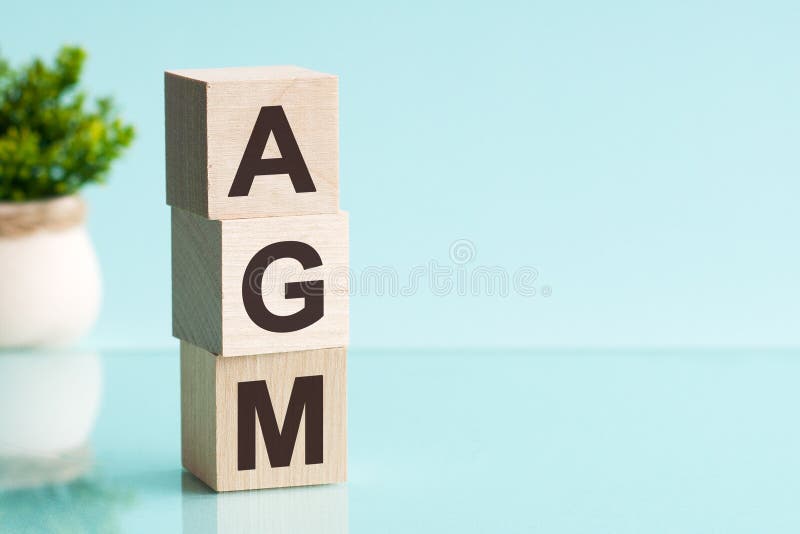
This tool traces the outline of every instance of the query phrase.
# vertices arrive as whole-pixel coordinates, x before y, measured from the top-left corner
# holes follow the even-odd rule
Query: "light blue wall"
[[[0,18],[0,47],[14,60],[52,53],[64,40],[84,44],[91,54],[85,83],[97,94],[113,93],[139,130],[138,142],[114,171],[110,187],[90,190],[91,226],[104,269],[107,296],[101,321],[89,342],[104,345],[170,345],[169,217],[164,198],[162,70],[169,68],[266,64],[297,64],[341,75],[341,206],[351,212],[351,260],[357,275],[367,266],[394,266],[402,276],[433,259],[446,265],[453,240],[470,239],[478,253],[467,269],[486,263],[513,270],[526,265],[538,269],[537,297],[435,296],[426,288],[409,297],[353,296],[351,343],[356,346],[796,345],[800,340],[799,156],[800,136],[800,4],[792,1],[730,2],[496,2],[398,3],[392,8],[376,2],[192,2],[18,2]]]

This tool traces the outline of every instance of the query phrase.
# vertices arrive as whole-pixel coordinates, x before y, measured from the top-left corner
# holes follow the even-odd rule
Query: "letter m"
[[[279,427],[265,380],[242,382],[238,383],[238,427],[237,431],[238,445],[238,471],[256,469],[256,419],[260,422],[261,431],[266,447],[271,467],[285,467],[290,465],[304,411],[305,413],[305,465],[323,463],[323,375],[295,378],[282,428]]]

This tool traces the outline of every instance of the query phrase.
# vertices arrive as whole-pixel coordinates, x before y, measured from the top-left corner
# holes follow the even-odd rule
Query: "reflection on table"
[[[215,493],[191,474],[184,471],[182,481],[183,534],[229,533],[310,534],[344,534],[348,532],[348,497],[346,485],[334,485],[219,493]]]

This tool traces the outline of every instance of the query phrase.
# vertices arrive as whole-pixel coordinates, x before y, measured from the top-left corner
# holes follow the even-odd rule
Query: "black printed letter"
[[[279,428],[265,380],[238,383],[238,432],[238,470],[253,470],[256,466],[256,418],[259,420],[271,467],[285,467],[290,465],[302,417],[305,409],[305,465],[323,463],[323,375],[295,378],[281,431]]]
[[[263,329],[272,332],[281,333],[298,331],[311,325],[324,316],[324,285],[322,280],[285,283],[285,295],[287,299],[296,298],[305,298],[305,306],[300,311],[288,316],[275,315],[266,308],[262,295],[263,276],[266,270],[275,260],[283,258],[293,258],[300,262],[304,269],[309,269],[323,265],[318,253],[308,244],[296,241],[287,241],[270,244],[259,251],[250,261],[245,271],[242,286],[242,296],[246,312],[253,322]]]
[[[285,114],[281,106],[265,106],[261,109],[229,192],[228,197],[247,196],[256,176],[280,174],[288,174],[297,193],[316,192],[315,187]],[[273,133],[282,157],[278,158],[262,159],[263,152],[269,139],[270,133]]]

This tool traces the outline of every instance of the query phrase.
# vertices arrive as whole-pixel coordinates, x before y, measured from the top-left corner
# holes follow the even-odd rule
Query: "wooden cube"
[[[295,351],[348,345],[348,218],[346,213],[249,219],[211,220],[177,208],[172,209],[172,239],[173,335],[219,355],[228,356]]]
[[[224,219],[323,213],[336,213],[338,209],[338,77],[297,67],[271,67],[174,70],[165,73],[165,90],[167,202],[172,206],[188,210],[211,219]]]
[[[223,358],[181,341],[181,368],[182,458],[184,467],[217,491],[223,491],[309,485],[342,482],[346,479],[346,348],[337,348],[232,358]]]

